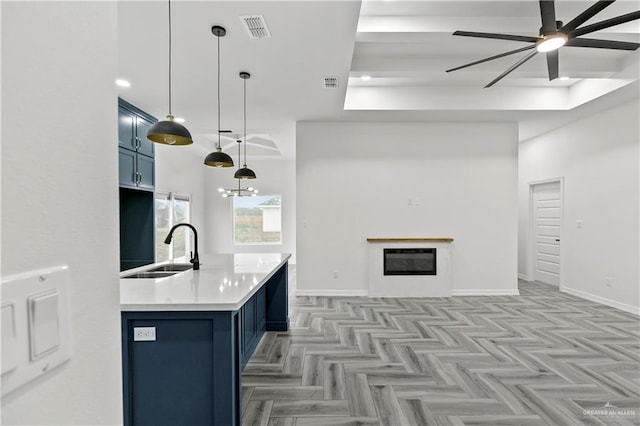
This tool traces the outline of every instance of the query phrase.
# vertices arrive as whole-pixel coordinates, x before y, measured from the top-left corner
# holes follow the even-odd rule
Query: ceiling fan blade
[[[530,59],[538,53],[536,49],[534,51],[513,65],[495,79],[485,86],[485,88],[488,88],[492,86],[503,78],[510,73],[516,69]]]
[[[640,47],[640,43],[627,42],[607,40],[592,39],[586,38],[573,38],[568,41],[565,46],[579,47],[600,48],[608,49],[625,50],[636,50]]]
[[[543,34],[556,31],[557,29],[556,24],[556,20],[555,9],[553,0],[539,0],[540,9],[542,26],[541,27],[541,31]]]
[[[454,71],[475,65],[489,61],[507,56],[513,54],[528,50],[535,48],[535,45],[529,46],[514,50],[497,55],[476,61],[460,66],[450,69],[446,70],[446,72],[450,72]]]
[[[555,50],[546,53],[547,66],[548,70],[549,82],[559,77],[559,50]]]
[[[480,32],[459,31],[455,31],[452,35],[462,36],[483,38],[498,39],[514,41],[518,41],[535,43],[538,39],[535,37],[525,36],[505,34],[488,33]]]
[[[563,26],[560,30],[566,34],[569,34],[573,31],[579,26],[613,3],[616,0],[600,0],[587,9]]]
[[[579,28],[570,33],[568,37],[572,38],[576,37],[593,32],[611,27],[617,25],[635,20],[640,19],[640,11],[635,11],[627,14],[605,20],[589,25]]]

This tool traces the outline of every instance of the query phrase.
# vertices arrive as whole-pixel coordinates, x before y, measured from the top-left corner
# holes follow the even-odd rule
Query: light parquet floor
[[[266,333],[242,375],[243,403],[243,425],[535,425],[640,425],[640,322],[637,316],[558,292],[553,287],[537,283],[520,283],[521,296],[497,296],[436,298],[290,297],[290,332]]]

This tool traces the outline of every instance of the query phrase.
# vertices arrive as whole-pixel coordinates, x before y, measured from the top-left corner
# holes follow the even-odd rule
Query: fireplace
[[[383,275],[437,275],[436,248],[385,248],[383,251]]]
[[[452,246],[453,238],[447,237],[417,238],[367,238],[368,248],[368,296],[373,297],[450,297],[452,290]]]

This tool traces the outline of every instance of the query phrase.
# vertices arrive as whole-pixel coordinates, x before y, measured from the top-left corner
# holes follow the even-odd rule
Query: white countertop
[[[220,254],[200,256],[201,265],[199,271],[189,270],[167,277],[148,279],[120,278],[120,295],[121,311],[222,311],[237,310],[290,258],[291,254],[269,253],[244,254]],[[124,271],[120,274],[121,277],[172,262],[163,262]]]

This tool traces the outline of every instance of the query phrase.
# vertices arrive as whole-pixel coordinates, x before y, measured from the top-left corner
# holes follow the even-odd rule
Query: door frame
[[[527,244],[526,269],[526,281],[534,281],[534,267],[536,259],[535,230],[534,193],[534,188],[540,185],[552,183],[558,183],[560,192],[560,237],[561,241],[560,248],[560,258],[559,289],[564,290],[564,283],[563,264],[565,256],[565,244],[562,244],[564,227],[564,176],[528,182],[529,203],[528,214]]]

